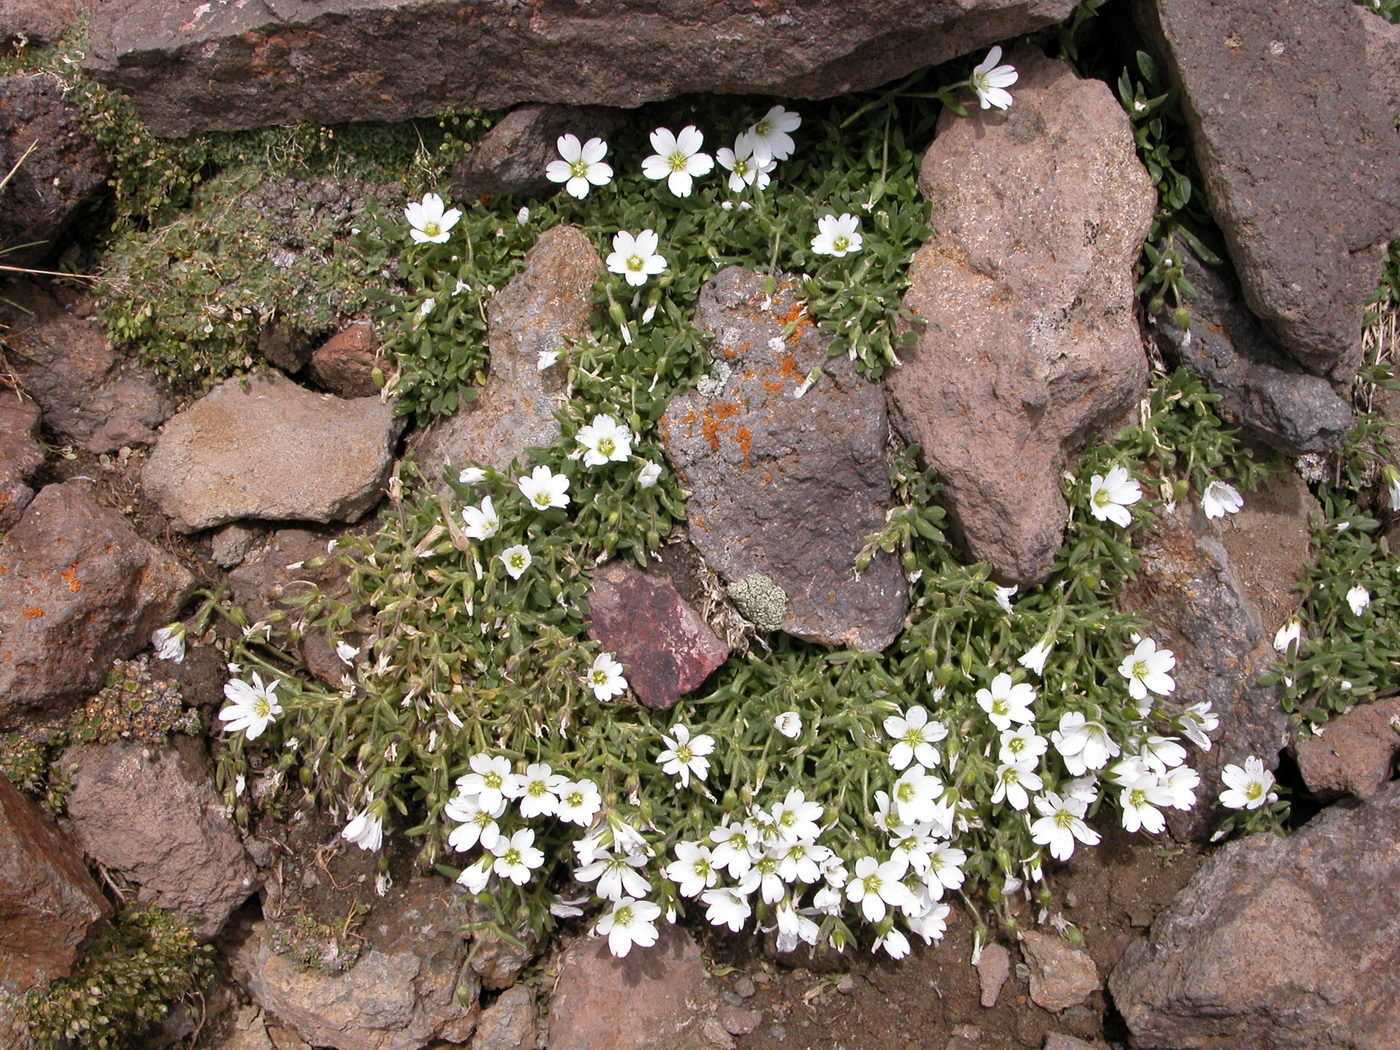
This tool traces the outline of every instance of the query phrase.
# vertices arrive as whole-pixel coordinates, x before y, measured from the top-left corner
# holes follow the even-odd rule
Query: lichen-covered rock
[[[195,587],[195,578],[175,559],[137,534],[120,514],[97,504],[94,484],[75,480],[43,488],[0,544],[0,729],[43,714],[61,715],[99,687],[112,661],[131,655],[149,643],[151,632],[173,619]]]
[[[1400,850],[1400,785],[1392,785],[1356,807],[1331,806],[1288,838],[1260,833],[1229,844],[1209,860],[1154,923],[1148,936],[1129,945],[1108,980],[1113,999],[1141,1050],[1231,1050],[1238,1047],[1267,1047],[1273,1050],[1390,1050],[1400,1023]]]
[[[492,298],[488,310],[490,360],[488,378],[474,404],[427,428],[416,446],[425,477],[436,481],[447,463],[460,467],[472,462],[502,470],[530,446],[548,446],[560,438],[561,430],[553,412],[565,395],[566,369],[560,365],[541,371],[538,366],[540,352],[561,350],[587,334],[593,288],[604,272],[603,263],[584,234],[573,226],[556,226],[542,233],[525,258],[522,270]]]
[[[40,414],[38,406],[32,401],[21,397],[6,396],[0,399],[0,532],[6,531],[17,522],[35,493],[27,484],[44,461],[43,451],[38,442]]]
[[[564,134],[572,134],[582,143],[595,136],[606,139],[626,118],[625,111],[608,107],[528,104],[516,108],[495,123],[453,168],[451,190],[454,200],[471,201],[486,195],[540,195],[563,188],[545,176],[547,164],[558,159],[557,139]]]
[[[999,577],[1024,585],[1048,576],[1069,515],[1059,484],[1067,463],[1091,433],[1120,418],[1146,391],[1147,366],[1135,317],[1133,269],[1155,205],[1151,181],[1137,158],[1128,119],[1104,82],[1079,79],[1068,65],[1025,48],[1010,56],[1020,72],[1014,107],[959,117],[947,111],[921,166],[920,187],[932,203],[932,236],[914,255],[904,308],[925,318],[916,345],[886,377],[895,424],[941,474],[950,513],[974,559],[988,561]]]
[[[1346,382],[1360,365],[1363,304],[1376,288],[1384,247],[1400,228],[1400,136],[1395,129],[1394,86],[1386,83],[1384,65],[1368,62],[1368,24],[1377,18],[1358,4],[1340,3],[1277,4],[1269,0],[1203,3],[1198,0],[1136,0],[1135,14],[1181,90],[1182,107],[1204,182],[1206,200],[1227,241],[1248,304],[1296,360],[1313,370]],[[1390,26],[1390,49],[1400,48],[1400,30]]]
[[[763,629],[777,628],[826,645],[882,650],[898,634],[907,606],[907,586],[894,557],[879,553],[860,576],[853,571],[857,556],[882,526],[892,500],[885,457],[888,428],[882,388],[857,375],[849,359],[827,355],[827,343],[797,300],[794,284],[784,277],[769,297],[762,276],[734,266],[720,272],[701,289],[696,323],[713,336],[711,350],[718,370],[711,385],[672,399],[659,426],[667,457],[690,494],[687,506],[690,538],[708,566],[723,578],[737,607]]]
[[[173,418],[165,426],[142,472],[143,489],[180,531],[191,532],[244,518],[324,522],[357,520],[380,499],[392,468],[394,444],[404,421],[377,397],[348,400],[315,393],[274,372],[245,380],[230,378]]]

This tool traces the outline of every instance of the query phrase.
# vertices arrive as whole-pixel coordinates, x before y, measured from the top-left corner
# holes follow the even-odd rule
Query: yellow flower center
[[[431,221],[423,223],[422,230],[423,234],[430,238],[434,238],[442,234],[441,225],[436,222]]]
[[[667,161],[669,169],[673,172],[686,172],[689,156],[683,152],[677,150],[668,156]]]

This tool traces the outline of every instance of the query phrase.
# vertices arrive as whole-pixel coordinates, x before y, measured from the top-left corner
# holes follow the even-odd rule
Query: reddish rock
[[[0,532],[6,531],[17,522],[35,494],[27,483],[44,461],[44,453],[38,442],[39,408],[32,400],[0,391]]]
[[[904,308],[926,319],[916,345],[886,377],[895,424],[941,474],[948,507],[973,559],[989,562],[999,578],[1022,584],[1041,582],[1050,572],[1070,513],[1059,488],[1062,474],[1090,434],[1118,421],[1146,390],[1147,365],[1135,316],[1134,269],[1152,214],[1156,194],[1136,154],[1130,124],[1106,83],[1078,78],[1070,66],[1024,48],[1009,56],[1020,71],[1013,107],[958,116],[947,110],[922,164],[919,187],[932,203],[932,236],[913,256]]]
[[[495,1002],[483,1010],[471,1046],[473,1050],[534,1050],[538,1043],[538,1013],[533,989],[524,985],[515,985],[502,992]]]
[[[1368,796],[1378,792],[1393,776],[1395,755],[1400,749],[1400,699],[1391,698],[1359,706],[1329,721],[1310,739],[1297,741],[1294,750],[1300,771],[1309,791],[1322,798],[1333,798],[1343,795]]]
[[[643,704],[658,711],[671,708],[679,697],[695,690],[727,659],[730,651],[681,597],[670,580],[615,560],[595,571],[588,597],[591,621],[590,634],[607,651],[611,651],[624,667],[629,685]]]
[[[983,1007],[990,1008],[995,1006],[1001,990],[1010,974],[1011,966],[1010,952],[1003,946],[994,942],[985,945],[976,964],[980,986],[980,1002]]]
[[[1031,1000],[1047,1011],[1058,1012],[1082,1003],[1103,986],[1095,965],[1087,950],[1070,944],[1057,934],[1028,930],[1020,934],[1020,947],[1029,969],[1029,989]]]
[[[339,397],[348,399],[375,396],[381,390],[372,373],[378,368],[388,377],[392,370],[379,354],[381,345],[369,322],[355,322],[330,338],[311,354],[308,373],[314,382]]]
[[[1311,516],[1320,512],[1319,504],[1300,477],[1292,471],[1271,474],[1257,491],[1245,494],[1245,505],[1238,513],[1216,520],[1213,527],[1229,553],[1231,569],[1252,605],[1258,610],[1266,635],[1269,639],[1300,606],[1302,599],[1299,587],[1312,563],[1312,541]]]
[[[704,967],[699,948],[687,932],[676,926],[664,926],[656,944],[649,948],[633,948],[625,958],[617,959],[609,951],[606,938],[582,938],[569,948],[561,963],[550,1007],[547,1046],[552,1050],[712,1050],[716,1045],[704,1031],[706,1021],[712,1020],[721,1001]]]
[[[559,158],[556,140],[563,134],[572,134],[582,143],[595,136],[606,139],[626,119],[625,111],[596,106],[539,105],[531,104],[518,107],[497,121],[475,145],[469,154],[455,164],[452,173],[451,192],[453,199],[471,201],[485,195],[539,195],[562,190],[562,185],[549,180],[544,174],[548,163]]]
[[[21,795],[4,776],[0,774],[0,994],[17,994],[66,974],[77,955],[79,946],[112,911],[79,855],[37,806]]]

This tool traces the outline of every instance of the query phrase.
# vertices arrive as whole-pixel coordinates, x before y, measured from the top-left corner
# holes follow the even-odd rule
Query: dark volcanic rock
[[[52,43],[62,38],[84,13],[109,0],[0,0],[0,43],[22,39],[30,45]]]
[[[14,788],[6,777],[0,774],[0,995],[17,994],[66,974],[77,955],[79,946],[112,911],[78,854],[42,811]]]
[[[1205,266],[1187,249],[1181,254],[1185,275],[1200,294],[1188,300],[1189,324],[1185,330],[1176,325],[1169,310],[1160,311],[1152,320],[1152,331],[1166,360],[1185,366],[1204,378],[1212,390],[1222,396],[1217,409],[1227,423],[1240,426],[1245,435],[1293,458],[1309,452],[1327,452],[1336,448],[1352,422],[1350,404],[1324,379],[1306,372],[1282,352],[1240,300],[1234,288],[1220,271]]]
[[[973,558],[989,562],[1000,578],[1025,584],[1047,577],[1069,513],[1060,490],[1061,473],[1091,431],[1119,418],[1145,392],[1147,367],[1134,314],[1133,267],[1153,211],[1154,195],[1148,175],[1137,159],[1129,123],[1105,83],[1078,79],[1069,66],[1024,49],[1010,58],[1021,71],[1013,106],[1004,114],[994,110],[960,118],[948,111],[923,161],[919,186],[932,203],[932,237],[914,255],[904,307],[927,320],[915,347],[886,378],[895,423],[942,475],[950,510]]]
[[[628,683],[644,706],[662,710],[671,708],[679,697],[694,690],[728,658],[729,651],[693,609],[682,600],[673,583],[665,577],[643,571],[616,560],[595,571],[588,595],[591,635],[607,651],[611,651],[624,667]]]
[[[821,3],[734,4],[725,0],[613,0],[607,4],[522,4],[512,0],[279,0],[273,3],[210,4],[192,0],[124,0],[100,11],[93,21],[87,67],[104,82],[131,95],[150,128],[163,135],[313,121],[394,120],[435,114],[452,105],[499,109],[521,102],[590,103],[626,107],[690,92],[761,93],[820,98],[882,84],[914,70],[1062,20],[1074,7],[1073,0],[832,0]]]
[[[455,164],[452,173],[451,192],[454,199],[473,200],[485,195],[511,194],[522,195],[543,195],[563,188],[545,177],[547,164],[558,158],[557,139],[566,133],[573,134],[582,143],[595,136],[605,138],[623,122],[626,114],[621,110],[595,106],[527,105],[513,110],[490,128],[467,156]]]
[[[1221,1050],[1262,1046],[1275,1050],[1391,1050],[1400,1021],[1400,850],[1400,787],[1393,785],[1356,808],[1331,807],[1288,838],[1262,833],[1229,844],[1208,861],[1154,923],[1149,935],[1129,946],[1109,979],[1113,1000],[1142,1050]]]
[[[6,531],[17,521],[35,494],[27,483],[44,461],[43,449],[38,444],[39,409],[33,401],[0,391],[0,532]]]
[[[1212,213],[1226,237],[1249,306],[1276,335],[1287,352],[1311,370],[1347,381],[1360,365],[1363,304],[1376,287],[1384,245],[1400,230],[1400,135],[1394,126],[1393,89],[1367,55],[1367,24],[1377,17],[1353,3],[1276,4],[1273,0],[1136,0],[1136,15],[1182,90],[1183,107]],[[1392,47],[1400,47],[1400,36],[1392,35]]]
[[[723,578],[737,607],[759,626],[829,645],[882,649],[898,634],[907,606],[907,585],[893,556],[878,554],[859,577],[853,571],[858,553],[882,526],[891,500],[885,456],[888,429],[881,387],[858,376],[847,357],[828,357],[827,344],[796,299],[796,288],[785,278],[771,297],[765,295],[762,276],[733,266],[717,274],[701,289],[696,324],[714,335],[711,349],[716,369],[709,387],[671,400],[660,427],[667,457],[691,495],[687,503],[690,538],[708,566]],[[804,380],[815,369],[819,377],[809,387]],[[785,340],[781,330],[789,323],[796,328]]]

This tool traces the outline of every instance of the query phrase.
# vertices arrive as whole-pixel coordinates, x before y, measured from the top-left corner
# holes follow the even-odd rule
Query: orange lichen
[[[45,615],[44,610],[37,607],[29,607],[24,610],[24,614],[27,619],[34,619],[39,618]]]
[[[70,591],[75,593],[80,591],[82,586],[77,576],[75,564],[59,573],[60,577],[67,583]]]
[[[701,412],[702,421],[701,432],[709,443],[713,451],[718,451],[720,447],[720,434],[723,430],[728,428],[729,424],[723,421],[735,415],[739,411],[737,406],[731,402],[720,402],[705,408]]]
[[[748,427],[744,426],[739,426],[736,431],[736,439],[744,457],[743,468],[746,470],[750,468],[750,447],[752,439],[752,434]]]

